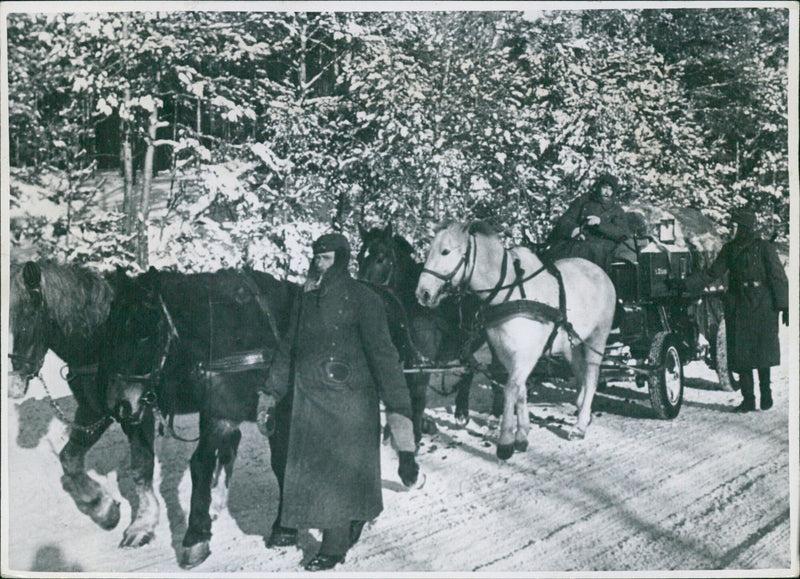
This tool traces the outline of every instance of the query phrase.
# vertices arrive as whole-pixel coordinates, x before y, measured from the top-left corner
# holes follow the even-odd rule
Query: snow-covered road
[[[566,441],[561,428],[572,420],[574,390],[566,384],[546,384],[532,397],[530,449],[501,464],[494,455],[495,424],[487,418],[491,395],[486,387],[473,388],[473,419],[466,428],[458,428],[451,416],[453,399],[431,394],[429,414],[436,420],[440,433],[426,438],[417,458],[428,479],[423,489],[408,491],[399,482],[392,448],[383,446],[384,512],[365,532],[339,569],[343,572],[486,572],[710,570],[769,570],[765,576],[791,576],[792,552],[789,490],[798,483],[790,478],[790,455],[797,452],[795,419],[798,408],[790,408],[789,388],[797,389],[797,378],[789,379],[790,346],[783,334],[784,366],[773,370],[776,405],[770,411],[738,415],[730,412],[741,396],[715,390],[714,375],[699,362],[688,365],[684,406],[676,420],[660,421],[652,416],[645,391],[630,383],[612,383],[596,397],[593,422],[585,441]],[[246,424],[230,490],[228,510],[214,522],[210,558],[192,571],[181,571],[175,556],[185,529],[190,491],[188,464],[193,445],[171,439],[157,438],[157,486],[162,513],[154,542],[136,550],[117,548],[130,517],[132,488],[126,440],[115,424],[88,456],[88,466],[120,496],[123,517],[117,528],[104,532],[79,512],[61,486],[57,453],[65,442],[66,428],[54,415],[46,399],[36,399],[35,391],[24,402],[10,404],[4,426],[8,465],[7,557],[3,566],[16,571],[56,571],[207,574],[216,572],[235,573],[302,572],[301,563],[313,556],[320,536],[314,531],[302,533],[300,548],[265,549],[263,542],[276,511],[277,484],[269,468],[269,447],[252,424]],[[187,436],[196,433],[196,416],[176,418],[176,429]],[[67,396],[58,401],[71,415],[75,404]]]

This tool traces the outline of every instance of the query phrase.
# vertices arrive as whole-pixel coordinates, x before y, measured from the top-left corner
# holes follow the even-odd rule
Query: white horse
[[[583,438],[591,420],[591,406],[596,389],[604,350],[613,320],[616,298],[615,289],[609,277],[599,266],[578,257],[555,261],[555,269],[548,269],[534,253],[522,246],[507,250],[491,227],[481,222],[468,224],[449,224],[438,230],[433,240],[416,291],[416,297],[423,306],[435,308],[448,290],[467,290],[483,297],[487,305],[485,326],[490,344],[509,375],[505,390],[505,403],[496,455],[505,461],[515,451],[526,451],[530,426],[527,404],[526,380],[546,350],[566,358],[581,386],[577,399],[577,421],[570,431],[570,438]],[[516,430],[513,424],[516,410]]]

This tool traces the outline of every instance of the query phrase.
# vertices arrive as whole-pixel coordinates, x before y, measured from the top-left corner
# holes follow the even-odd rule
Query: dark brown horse
[[[62,484],[82,512],[88,515],[104,529],[112,529],[118,524],[120,516],[119,504],[96,482],[86,474],[85,455],[113,422],[104,409],[102,393],[96,382],[96,373],[101,347],[105,339],[105,324],[114,294],[112,283],[108,278],[87,269],[46,261],[12,265],[10,272],[10,292],[9,319],[12,344],[10,351],[12,369],[9,382],[9,393],[13,398],[26,394],[29,381],[40,373],[47,350],[52,350],[69,366],[69,372],[66,377],[77,404],[77,408],[69,439],[59,455],[63,469]]]
[[[219,499],[213,505],[217,510],[225,507],[226,490],[231,477],[241,435],[240,423],[255,420],[258,388],[265,383],[275,348],[288,332],[289,314],[300,287],[262,272],[225,270],[214,273],[185,274],[152,270],[133,280],[121,275],[117,282],[117,294],[109,317],[107,338],[99,369],[99,385],[104,391],[107,410],[119,421],[126,432],[140,429],[152,438],[154,418],[182,413],[199,413],[199,440],[191,459],[192,491],[188,525],[178,562],[185,568],[194,567],[210,555],[212,490]],[[283,479],[287,456],[292,396],[288,395],[278,403],[275,433],[269,438],[271,465],[281,491],[277,514],[272,535],[289,531],[280,526],[283,497]],[[404,359],[409,359],[407,332],[395,321],[404,313],[398,303],[382,287],[375,287],[388,309],[392,339]],[[141,447],[150,465],[154,460],[151,438]],[[146,503],[156,500],[149,485],[139,485]],[[151,534],[158,517],[156,512],[145,521]]]
[[[421,307],[416,298],[415,293],[423,265],[413,259],[413,249],[410,243],[401,236],[394,234],[391,222],[385,228],[359,229],[362,244],[358,254],[359,278],[389,288],[398,296],[409,321],[413,343],[424,358],[439,365],[455,361],[461,362],[468,368],[474,366],[473,353],[485,343],[485,335],[478,323],[476,317],[481,301],[472,295],[446,297],[436,309]],[[430,375],[422,373],[407,375],[412,398],[415,434],[419,435],[427,426],[424,420],[424,412]],[[456,393],[454,416],[459,424],[464,425],[469,421],[469,397],[474,371],[468,369],[460,378],[454,389]],[[499,416],[503,409],[502,389],[496,387],[492,415]]]
[[[195,567],[210,555],[212,489],[217,489],[220,500],[213,506],[223,509],[241,436],[240,423],[255,420],[258,389],[266,380],[274,352],[288,328],[290,308],[299,287],[261,272],[225,270],[214,273],[187,274],[152,270],[132,280],[120,274],[116,295],[107,324],[108,333],[98,372],[98,384],[105,392],[106,410],[119,421],[126,433],[142,433],[139,449],[148,465],[153,465],[154,420],[179,414],[199,413],[199,440],[190,461],[192,490],[188,524],[178,562],[185,568]],[[288,429],[270,438],[271,460],[282,494],[282,487]],[[156,510],[139,516],[142,529],[151,535],[159,517]],[[151,484],[139,484],[140,503],[157,505]],[[287,422],[290,401],[288,397],[280,403],[281,424]]]

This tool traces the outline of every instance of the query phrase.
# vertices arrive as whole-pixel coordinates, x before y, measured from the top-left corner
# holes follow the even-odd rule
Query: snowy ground
[[[715,390],[715,377],[701,362],[688,365],[684,407],[675,421],[655,420],[644,392],[631,383],[614,383],[597,395],[593,423],[585,441],[566,441],[562,428],[572,420],[574,391],[570,386],[546,384],[530,404],[533,425],[529,450],[502,464],[495,457],[496,426],[488,420],[489,390],[478,385],[473,391],[473,419],[465,429],[458,428],[451,416],[453,399],[431,394],[429,414],[436,420],[440,433],[426,438],[417,458],[428,479],[423,489],[408,491],[399,482],[393,450],[383,446],[384,513],[367,528],[338,571],[345,572],[561,572],[750,569],[750,575],[776,576],[796,574],[796,495],[790,524],[790,489],[797,489],[797,478],[790,479],[790,457],[796,454],[797,379],[789,380],[790,359],[797,354],[783,333],[784,366],[774,370],[775,408],[740,416],[730,412],[741,396]],[[126,440],[115,424],[88,456],[88,467],[120,497],[123,518],[117,528],[105,532],[79,512],[61,486],[57,454],[66,440],[66,427],[55,416],[37,383],[23,402],[9,402],[4,428],[8,468],[3,517],[8,521],[3,562],[5,572],[181,573],[196,576],[214,573],[297,573],[320,545],[317,531],[302,533],[300,548],[265,549],[263,541],[276,510],[277,485],[269,467],[269,447],[252,424],[246,424],[230,492],[228,511],[214,522],[210,558],[192,571],[182,571],[175,560],[185,527],[190,493],[188,463],[193,445],[171,439],[157,438],[157,487],[162,510],[155,541],[139,549],[117,548],[130,517],[132,488]],[[176,429],[186,437],[196,433],[196,416],[177,418]],[[57,402],[71,416],[75,406],[67,395]],[[57,397],[69,392],[54,378],[48,378]]]

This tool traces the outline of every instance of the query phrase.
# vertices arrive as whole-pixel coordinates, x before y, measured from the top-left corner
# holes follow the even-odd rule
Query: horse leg
[[[527,448],[527,436],[529,429],[529,419],[527,411],[527,394],[526,381],[537,362],[544,348],[548,334],[547,327],[532,327],[526,320],[512,321],[496,329],[492,328],[486,330],[498,359],[509,372],[509,377],[504,389],[505,396],[500,436],[498,440],[497,455],[503,461],[511,457],[516,446],[521,450]],[[529,337],[530,343],[521,344],[519,338],[520,334]],[[515,412],[521,414],[515,419]]]
[[[589,349],[595,346],[587,340],[587,343],[573,350],[573,357],[572,364],[576,377],[581,383],[581,388],[577,400],[577,421],[569,434],[569,440],[581,439],[585,438],[586,432],[591,421],[591,409],[598,382],[602,356]]]
[[[180,556],[179,563],[182,568],[192,568],[203,562],[210,554],[211,525],[212,521],[210,514],[212,481],[219,461],[223,455],[229,459],[233,454],[230,449],[237,445],[241,435],[237,424],[229,421],[210,418],[201,414],[200,423],[200,440],[190,460],[192,487],[188,525],[182,544],[184,549]]]
[[[58,456],[64,473],[61,478],[62,487],[71,496],[77,507],[81,512],[91,517],[94,522],[104,529],[109,530],[115,528],[120,518],[120,506],[103,487],[87,475],[85,467],[85,457],[90,448],[95,444],[110,425],[110,421],[99,422],[96,428],[87,431],[80,429],[96,423],[101,418],[89,410],[83,405],[79,405],[74,420],[79,427],[71,431],[68,441]]]
[[[138,507],[131,523],[124,531],[120,547],[140,547],[150,542],[155,537],[155,530],[159,517],[159,505],[153,489],[154,455],[153,447],[155,434],[154,417],[152,410],[144,413],[141,423],[133,425],[123,425],[123,429],[129,440],[131,455],[131,466],[136,493],[138,500]]]
[[[492,400],[491,415],[496,418],[501,416],[503,412],[504,402],[504,389],[500,383],[508,381],[508,373],[498,358],[493,348],[490,348],[491,354],[491,360],[489,368],[490,378],[492,382]]]
[[[530,420],[527,405],[527,377],[518,381],[517,400],[515,407],[517,422],[517,429],[515,435],[514,450],[518,452],[525,452],[528,447],[528,436],[530,429]]]
[[[227,509],[228,495],[229,484],[232,476],[234,463],[238,454],[238,449],[241,439],[241,432],[237,425],[232,425],[232,433],[223,439],[223,444],[218,451],[218,460],[212,480],[212,499],[210,507],[210,513],[212,521],[217,519],[220,514]]]
[[[412,420],[415,442],[418,448],[423,433],[431,434],[437,431],[435,423],[431,421],[427,421],[424,413],[426,406],[427,388],[429,377],[422,374],[408,376],[406,379],[410,394],[412,414]]]
[[[456,386],[456,392],[454,417],[459,426],[466,426],[469,421],[469,399],[473,377],[473,372],[466,372],[459,380]]]
[[[277,514],[272,526],[271,534],[266,540],[266,547],[275,547],[290,546],[296,544],[297,530],[281,526],[281,520],[283,503],[284,479],[288,455],[288,448],[291,411],[291,393],[278,402],[276,409],[276,424],[274,433],[269,437],[271,467],[276,477],[279,490],[279,500]]]
[[[501,423],[501,430],[497,445],[497,456],[502,460],[506,460],[512,456],[514,451],[514,447],[513,443],[514,437],[514,414],[516,402],[516,389],[510,379],[505,386],[504,408]]]

